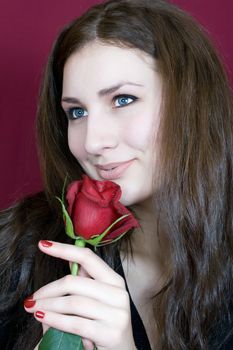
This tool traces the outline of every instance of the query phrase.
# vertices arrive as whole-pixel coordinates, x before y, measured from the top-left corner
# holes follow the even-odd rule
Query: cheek
[[[124,137],[130,147],[135,148],[141,151],[145,151],[148,147],[151,141],[154,134],[154,127],[152,127],[152,120],[153,122],[152,116],[139,115],[133,119],[133,124],[132,122],[127,125],[124,129],[125,133]]]
[[[85,160],[87,157],[87,153],[84,146],[85,142],[85,133],[82,127],[79,128],[78,127],[76,131],[75,128],[69,126],[68,129],[68,141],[69,149],[76,159],[81,160]]]

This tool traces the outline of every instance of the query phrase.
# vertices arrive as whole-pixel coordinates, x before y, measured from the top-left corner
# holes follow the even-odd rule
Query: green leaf
[[[101,243],[96,246],[99,247],[113,243],[117,241],[123,237],[128,231],[126,231],[119,236],[113,240],[106,241],[102,243],[100,242]]]
[[[96,237],[89,240],[86,240],[86,242],[90,244],[95,246],[99,244],[107,234],[114,225],[129,215],[130,214],[125,214],[127,215],[124,215],[119,218],[115,221],[100,235]]]
[[[82,339],[79,335],[75,335],[70,333],[66,333],[55,329],[53,328],[49,328],[47,332],[44,335],[39,345],[39,350],[84,350],[84,345],[83,347]]]
[[[65,224],[66,234],[73,239],[77,239],[77,237],[74,233],[73,224],[71,219],[66,209],[64,204],[60,198],[58,197],[56,197],[59,201],[61,203],[63,214],[63,216],[65,220]]]

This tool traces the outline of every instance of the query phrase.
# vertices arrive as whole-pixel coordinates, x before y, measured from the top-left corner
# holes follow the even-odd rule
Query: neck
[[[132,236],[132,246],[133,252],[135,259],[145,259],[156,265],[157,269],[161,271],[161,274],[167,273],[169,269],[169,260],[170,252],[168,240],[164,231],[161,227],[158,233],[157,227],[158,225],[156,219],[155,210],[155,206],[153,203],[153,198],[151,197],[131,207],[134,211],[139,221],[141,227],[135,230]]]
[[[143,305],[149,301],[153,295],[160,290],[166,284],[170,274],[169,253],[169,245],[163,230],[161,230],[158,235],[156,217],[152,199],[147,199],[147,200],[132,207],[131,208],[138,220],[141,227],[134,231],[131,237],[133,256],[133,261],[131,258],[123,259],[123,266],[128,286],[131,286],[131,292],[133,291],[135,297],[140,305]],[[121,257],[125,257],[126,247],[125,245],[121,251]],[[138,286],[138,281],[140,278],[140,286]]]
[[[133,235],[133,241],[136,248],[142,251],[146,248],[156,249],[161,243],[161,239],[165,237],[158,237],[157,225],[155,207],[153,203],[153,199],[150,197],[144,201],[137,204],[133,206],[133,210],[135,213],[139,221],[141,227],[137,231],[135,235]],[[161,251],[161,246],[160,249]]]

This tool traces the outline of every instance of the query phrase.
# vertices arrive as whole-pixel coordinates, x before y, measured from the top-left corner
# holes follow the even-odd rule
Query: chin
[[[134,187],[127,188],[123,186],[122,187],[122,195],[120,199],[120,201],[123,205],[127,206],[131,206],[139,204],[140,205],[145,203],[152,195],[152,190],[151,192],[148,188],[147,190],[142,188],[138,187],[138,188]],[[140,188],[142,190],[141,191],[138,189]]]
[[[122,193],[122,197],[121,195],[120,201],[123,205],[128,206],[133,205],[141,201],[142,200],[138,198],[135,194],[136,193],[131,194],[133,193],[126,193],[123,189]]]

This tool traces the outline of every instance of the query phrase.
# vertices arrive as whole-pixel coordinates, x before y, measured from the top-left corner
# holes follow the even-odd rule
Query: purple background
[[[29,0],[12,1],[2,0],[0,18],[0,41],[1,45],[0,68],[0,96],[1,116],[0,139],[0,162],[1,166],[0,179],[0,208],[4,208],[24,195],[41,189],[41,180],[36,152],[34,124],[38,92],[43,69],[53,41],[62,26],[85,11],[91,5],[101,1],[87,0],[69,0],[49,1],[41,0],[37,2]],[[173,0],[172,2],[179,5],[193,15],[208,31],[221,54],[232,83],[233,81],[233,44],[232,40],[233,26],[232,16],[233,10],[233,0]]]

